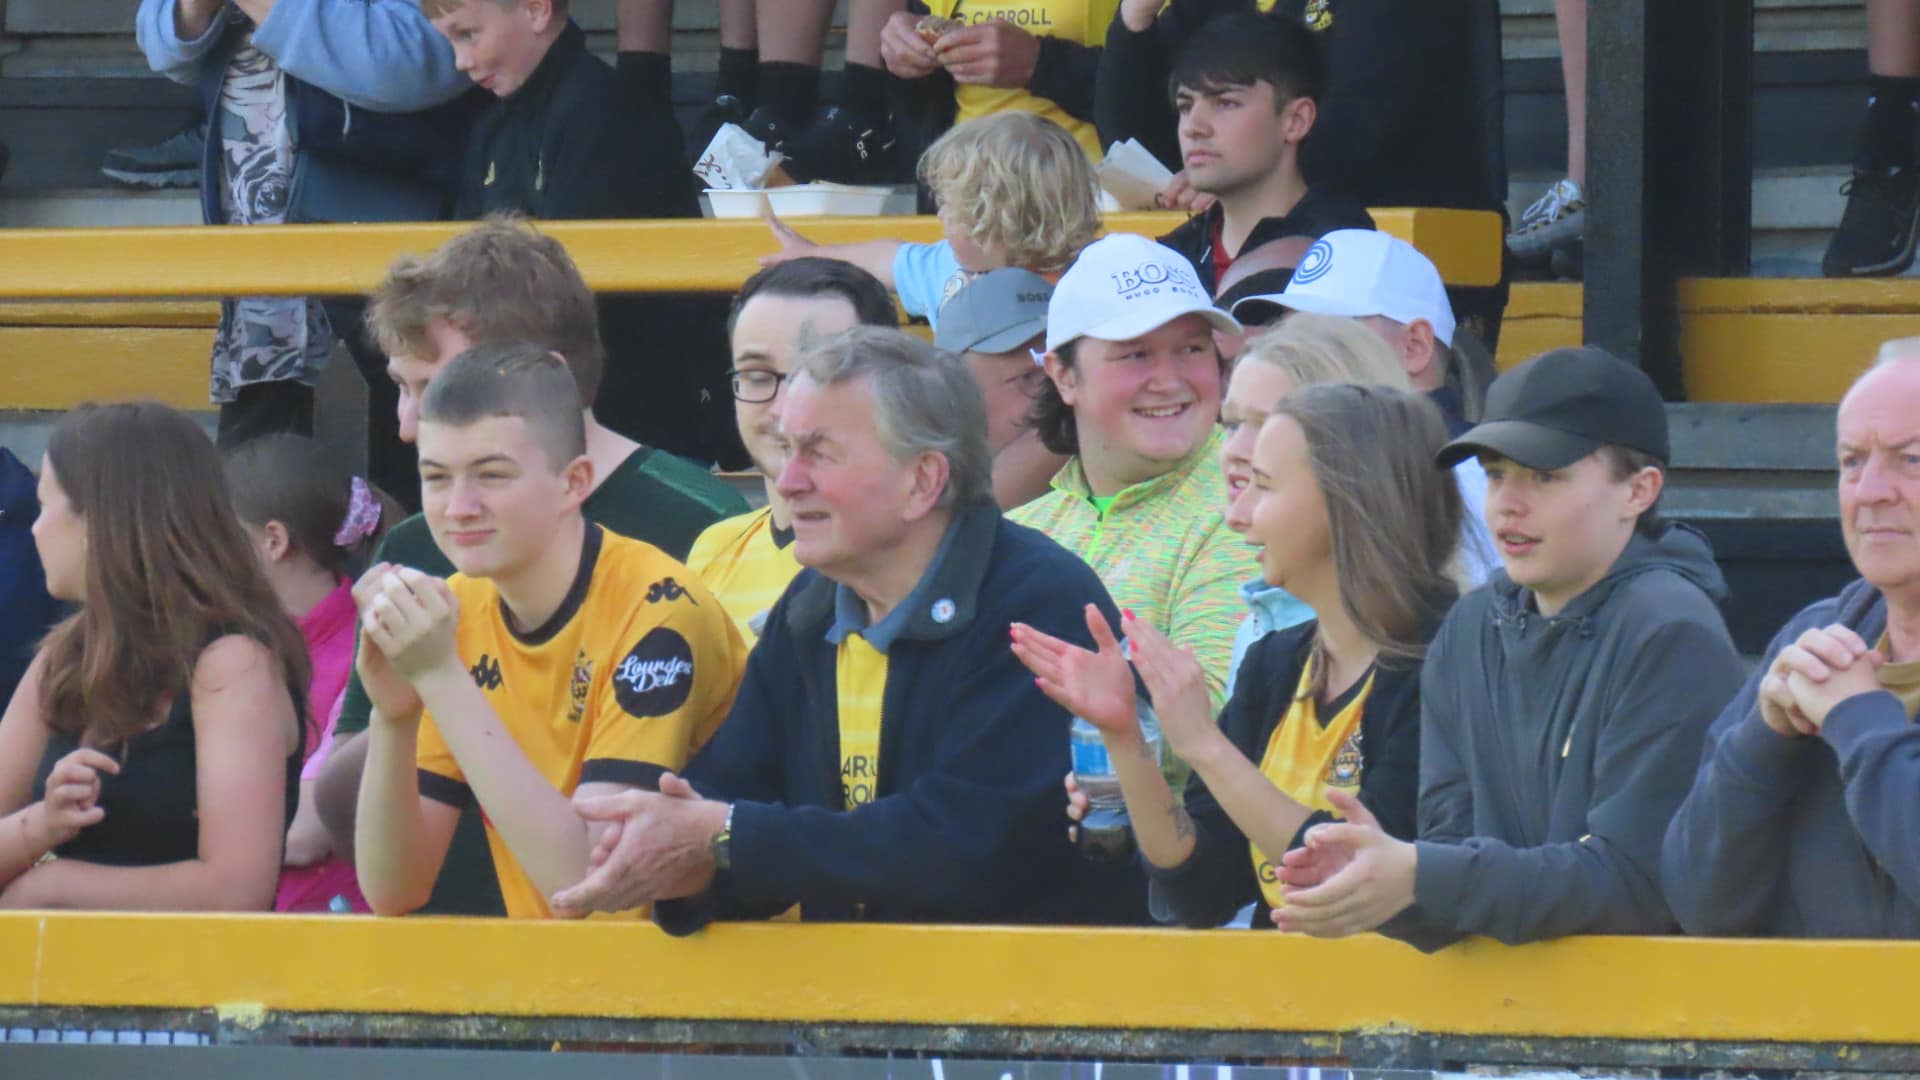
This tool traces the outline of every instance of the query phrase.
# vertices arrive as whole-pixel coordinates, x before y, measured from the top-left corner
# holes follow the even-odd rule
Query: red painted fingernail
[[[1130,621],[1137,621],[1134,613],[1130,608],[1124,610],[1125,617]]]

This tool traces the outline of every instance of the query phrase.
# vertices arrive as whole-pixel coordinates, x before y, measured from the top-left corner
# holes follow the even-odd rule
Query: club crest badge
[[[591,683],[593,663],[583,649],[578,654],[573,668],[569,684],[569,699],[567,719],[570,723],[577,724],[582,721],[589,697]]]
[[[1353,788],[1359,785],[1362,770],[1361,733],[1357,727],[1337,752],[1326,774],[1326,782],[1330,787]]]

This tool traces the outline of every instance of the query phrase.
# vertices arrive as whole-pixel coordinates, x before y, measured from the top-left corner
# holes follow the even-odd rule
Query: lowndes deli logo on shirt
[[[1133,301],[1165,293],[1184,294],[1211,304],[1190,266],[1156,259],[1129,269],[1114,272],[1109,275],[1120,301]]]
[[[663,716],[673,713],[686,703],[693,687],[695,672],[691,647],[682,635],[668,627],[658,627],[646,634],[621,662],[611,675],[617,700],[626,713],[639,718]]]

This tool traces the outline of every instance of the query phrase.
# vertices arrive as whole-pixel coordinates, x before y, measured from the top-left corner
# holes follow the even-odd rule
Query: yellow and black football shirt
[[[792,552],[793,532],[774,526],[771,509],[765,508],[725,519],[706,528],[695,541],[686,563],[716,596],[749,646],[757,641],[763,619],[801,570]]]
[[[493,582],[456,573],[447,583],[460,601],[457,652],[521,751],[555,789],[570,796],[581,783],[601,782],[653,787],[662,770],[678,771],[726,717],[741,677],[747,650],[722,606],[687,567],[652,546],[589,524],[579,572],[561,607],[545,625],[523,634],[512,628]],[[429,714],[422,719],[417,755],[422,796],[461,807],[475,799],[458,762]],[[508,917],[551,917],[546,901],[487,817],[487,834]]]
[[[1375,678],[1372,672],[1326,705],[1325,715],[1311,695],[1313,663],[1304,666],[1292,705],[1273,732],[1259,766],[1262,773],[1286,796],[1311,810],[1338,813],[1325,794],[1330,786],[1357,796],[1362,774],[1361,718]],[[1284,903],[1274,861],[1250,842],[1248,846],[1262,894],[1270,906],[1279,907]]]
[[[1119,0],[929,0],[928,7],[932,15],[950,18],[970,27],[1000,19],[1036,37],[1052,37],[1095,48],[1104,46],[1108,30],[1120,5]],[[955,88],[956,111],[955,124],[1006,110],[1037,114],[1063,127],[1076,139],[1091,162],[1099,162],[1105,156],[1094,123],[1073,116],[1052,100],[1017,89],[961,84]]]

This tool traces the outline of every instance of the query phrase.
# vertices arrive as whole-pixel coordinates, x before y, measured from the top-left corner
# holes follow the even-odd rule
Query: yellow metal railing
[[[366,292],[398,254],[429,251],[464,227],[458,224],[0,230],[0,299],[182,298],[239,295],[327,295]],[[643,292],[732,291],[758,268],[759,258],[777,248],[765,224],[754,219],[542,223],[538,226],[564,243],[596,290]],[[1485,285],[1498,281],[1501,249],[1500,218],[1485,212],[1385,209],[1374,211],[1378,227],[1422,248],[1452,284]],[[820,243],[840,243],[883,238],[926,241],[939,239],[939,223],[932,217],[797,220],[792,224]],[[1161,235],[1183,222],[1182,214],[1117,214],[1106,219],[1109,230]]]
[[[671,939],[649,925],[488,920],[104,915],[12,913],[0,917],[0,1008],[28,1006],[449,1015],[578,1017],[1172,1031],[1439,1032],[1464,1036],[1842,1044],[1920,1044],[1920,1014],[1908,993],[1920,968],[1920,943],[1586,938],[1515,948],[1474,940],[1429,956],[1377,936],[1333,943],[1269,933],[777,924],[721,925],[685,939]]]

